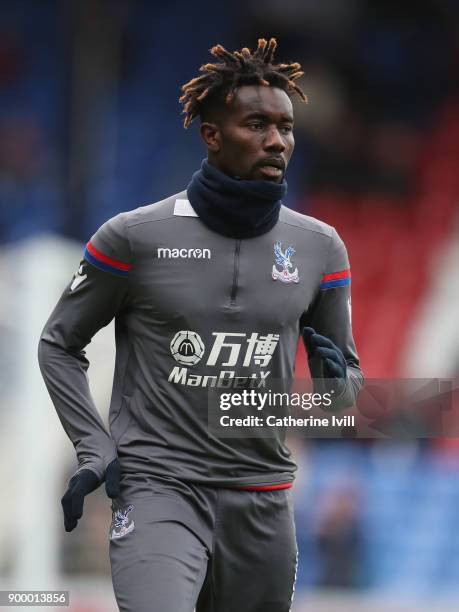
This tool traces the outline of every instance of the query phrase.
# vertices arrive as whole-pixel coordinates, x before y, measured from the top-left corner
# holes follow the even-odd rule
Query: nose
[[[286,149],[285,144],[282,136],[276,126],[274,126],[268,130],[264,143],[264,149],[267,151],[273,151],[281,153]]]

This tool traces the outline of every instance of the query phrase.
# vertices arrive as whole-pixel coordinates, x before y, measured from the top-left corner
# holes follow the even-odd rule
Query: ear
[[[221,136],[219,128],[217,124],[207,122],[203,122],[200,127],[200,132],[201,136],[205,143],[209,151],[216,153],[220,151],[221,145]]]

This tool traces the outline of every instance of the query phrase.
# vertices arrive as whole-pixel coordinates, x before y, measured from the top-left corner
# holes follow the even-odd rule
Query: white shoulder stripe
[[[174,207],[174,216],[181,216],[198,217],[198,215],[191,205],[188,199],[176,199]]]

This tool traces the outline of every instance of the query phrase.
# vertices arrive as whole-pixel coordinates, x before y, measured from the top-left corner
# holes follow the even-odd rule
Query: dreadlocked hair
[[[305,94],[295,81],[304,74],[299,63],[288,63],[277,64],[273,63],[277,42],[274,37],[268,41],[262,37],[258,42],[258,48],[252,53],[250,49],[245,47],[239,51],[229,52],[220,43],[210,49],[210,53],[222,61],[215,63],[207,63],[203,65],[199,69],[203,74],[190,80],[181,87],[183,94],[178,101],[183,104],[184,123],[186,129],[197,116],[202,117],[212,104],[222,102],[230,104],[238,88],[243,85],[257,85],[278,87],[282,89],[290,96],[297,93],[303,101],[308,102]]]

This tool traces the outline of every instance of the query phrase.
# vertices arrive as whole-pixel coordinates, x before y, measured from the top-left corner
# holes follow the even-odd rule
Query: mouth
[[[269,179],[276,179],[281,178],[285,170],[285,165],[282,159],[273,158],[264,160],[258,166],[258,168],[265,177]]]
[[[283,174],[283,170],[274,166],[268,165],[264,166],[260,166],[259,169],[261,173],[265,176],[269,178],[280,178]]]

